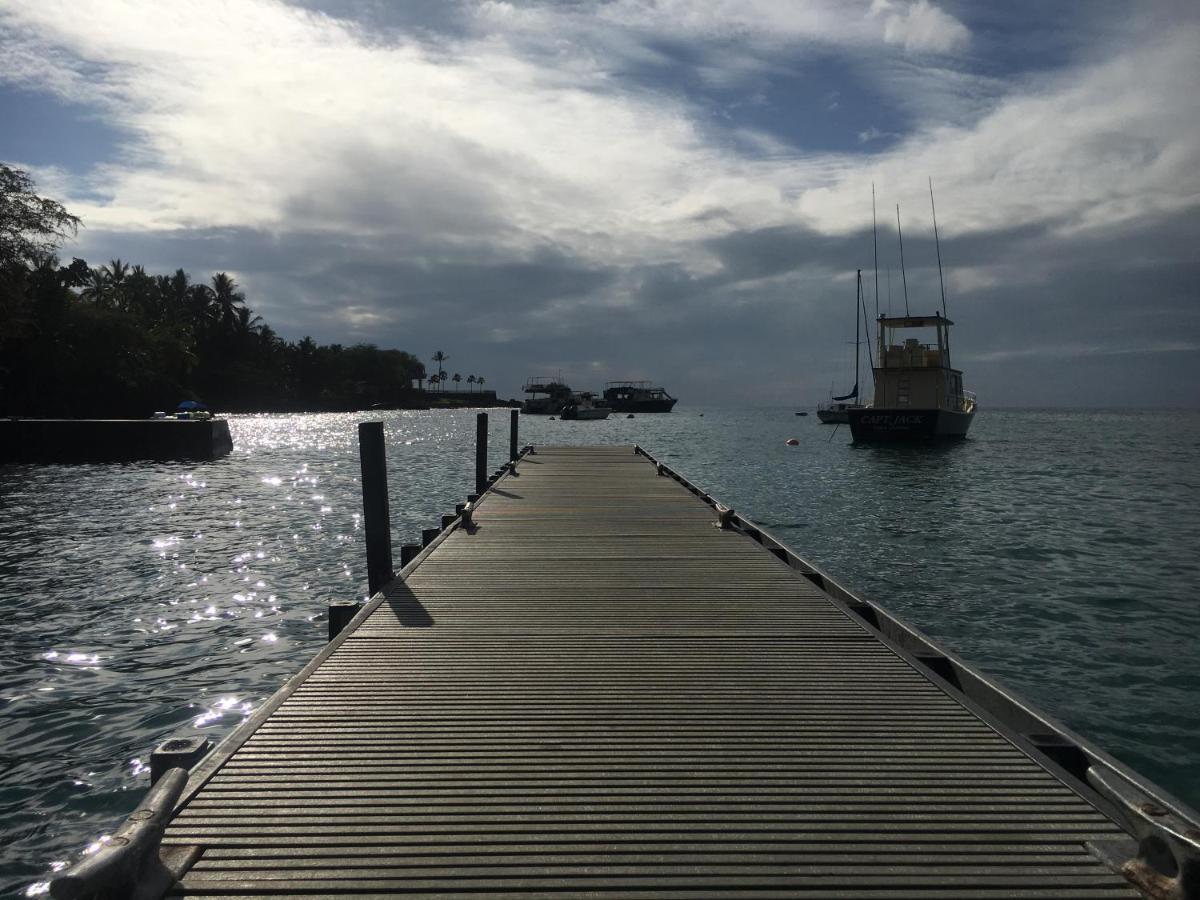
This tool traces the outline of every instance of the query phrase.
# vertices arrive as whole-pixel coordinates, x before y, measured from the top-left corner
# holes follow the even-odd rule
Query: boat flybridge
[[[964,438],[971,424],[976,408],[976,396],[962,387],[962,372],[951,367],[949,332],[952,321],[937,312],[928,316],[879,316],[878,321],[877,359],[874,368],[874,396],[872,404],[863,408],[848,410],[850,428],[854,441],[895,441]]]

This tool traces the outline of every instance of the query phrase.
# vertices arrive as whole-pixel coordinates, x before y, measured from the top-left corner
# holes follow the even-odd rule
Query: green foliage
[[[74,235],[80,223],[79,219],[69,214],[62,205],[52,200],[40,197],[35,193],[33,181],[26,172],[0,163],[0,269],[15,264],[36,265],[39,259],[54,252],[64,239]]]
[[[295,343],[284,342],[246,304],[246,297],[229,274],[216,273],[208,284],[194,283],[181,268],[172,275],[152,275],[119,259],[94,269],[78,258],[64,267],[52,253],[80,224],[56,202],[37,197],[27,174],[0,164],[0,415],[61,416],[144,416],[155,410],[171,410],[184,398],[200,399],[215,409],[230,411],[346,410],[402,403],[412,398],[412,381],[426,376],[423,364],[410,354],[366,344],[319,346],[309,337]]]

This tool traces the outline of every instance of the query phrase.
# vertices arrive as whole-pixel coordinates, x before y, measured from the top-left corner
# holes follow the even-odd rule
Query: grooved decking
[[[1136,894],[1085,851],[1084,841],[1123,836],[1111,822],[844,614],[806,580],[743,535],[717,529],[711,509],[628,447],[547,448],[520,462],[519,477],[504,477],[479,505],[475,534],[454,531],[273,713],[219,769],[172,821],[163,844],[205,848],[175,893],[187,897],[457,896],[686,897],[1130,897]]]

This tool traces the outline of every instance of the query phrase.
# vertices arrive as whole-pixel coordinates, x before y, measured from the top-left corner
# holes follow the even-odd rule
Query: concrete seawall
[[[223,419],[199,420],[150,419],[135,420],[35,419],[2,419],[0,423],[0,462],[107,462],[141,460],[199,460],[214,459],[232,452],[232,442],[227,421]]]

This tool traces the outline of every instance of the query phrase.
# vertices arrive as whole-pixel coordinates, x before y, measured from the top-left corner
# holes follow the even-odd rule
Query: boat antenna
[[[904,292],[906,316],[910,316],[907,288],[903,249],[902,234],[900,224],[900,216],[899,207],[898,203],[896,207],[897,217],[897,223],[902,273],[902,277],[904,288]]]
[[[875,186],[872,182],[872,206],[873,228],[874,271],[875,289],[874,293],[876,318],[879,317],[878,264],[877,235],[877,231]]]
[[[931,177],[929,177],[929,185],[931,201],[931,207],[935,237],[935,246],[937,249],[937,255],[939,274],[939,282],[941,291],[942,307],[943,317],[948,318],[945,295],[942,265],[940,254],[940,244],[936,220],[936,211],[934,200]]]

